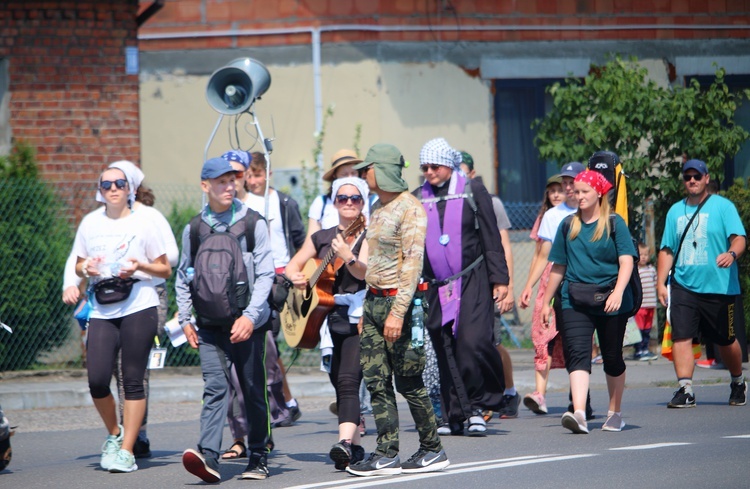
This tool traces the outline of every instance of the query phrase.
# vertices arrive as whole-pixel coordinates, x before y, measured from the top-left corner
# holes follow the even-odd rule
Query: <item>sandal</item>
[[[243,458],[247,458],[247,450],[244,441],[239,440],[234,442],[232,446],[223,453],[221,458],[224,460]],[[239,451],[234,447],[240,447]]]
[[[603,364],[603,360],[601,355],[598,355],[593,358],[592,357],[591,363],[595,365],[598,365]]]

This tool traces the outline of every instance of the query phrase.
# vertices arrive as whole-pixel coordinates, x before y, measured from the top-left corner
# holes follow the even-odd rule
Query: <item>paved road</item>
[[[697,409],[669,410],[665,407],[674,387],[645,387],[626,390],[623,416],[628,426],[622,433],[606,433],[599,430],[603,417],[590,422],[591,435],[572,435],[561,427],[559,420],[567,401],[565,392],[553,392],[548,398],[551,414],[539,417],[523,409],[518,419],[491,422],[490,434],[487,438],[446,437],[442,440],[453,464],[445,471],[435,474],[361,479],[334,470],[327,456],[328,447],[336,441],[336,419],[327,411],[328,397],[305,398],[301,421],[293,427],[274,430],[277,449],[269,461],[272,476],[265,482],[237,480],[245,465],[241,462],[221,464],[222,487],[262,486],[268,488],[343,488],[392,486],[410,488],[487,488],[502,487],[569,488],[734,487],[750,487],[750,407],[728,407],[728,386],[724,383],[697,386]],[[32,489],[112,487],[145,488],[205,485],[182,469],[180,456],[183,449],[194,446],[197,436],[199,403],[152,404],[149,433],[155,457],[139,462],[140,470],[131,474],[110,474],[98,469],[99,450],[104,434],[92,407],[14,411],[14,421],[42,428],[37,431],[20,430],[13,440],[15,456],[9,469],[0,475],[0,487]],[[406,457],[417,449],[417,436],[405,405],[401,402],[402,454]],[[601,415],[606,409],[606,391],[598,388],[592,391],[594,410]],[[372,433],[363,440],[367,450],[374,448],[375,438]]]

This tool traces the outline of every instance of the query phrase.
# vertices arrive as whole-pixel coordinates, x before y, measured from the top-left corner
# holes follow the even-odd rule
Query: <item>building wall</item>
[[[310,161],[315,129],[315,103],[313,98],[312,29],[320,29],[322,106],[335,106],[324,139],[325,166],[333,151],[352,144],[356,125],[362,124],[360,151],[379,141],[395,143],[415,166],[406,172],[411,185],[418,181],[418,150],[424,142],[437,135],[474,154],[478,168],[491,190],[496,190],[496,177],[505,162],[498,161],[492,80],[498,75],[482,73],[482,66],[501,71],[510,63],[520,67],[523,74],[529,61],[539,61],[536,71],[518,78],[562,78],[568,72],[546,73],[547,61],[574,57],[587,67],[589,62],[604,62],[607,53],[618,52],[643,58],[660,84],[674,82],[674,56],[745,54],[748,50],[750,2],[588,0],[511,2],[507,1],[335,0],[262,2],[231,0],[167,0],[164,8],[140,30],[143,163],[150,180],[188,182],[195,176],[217,117],[205,100],[205,89],[210,73],[236,57],[252,57],[268,65],[272,78],[271,88],[255,107],[267,137],[274,127],[277,138],[272,159],[275,169],[298,169],[302,160]],[[209,157],[226,149],[230,143],[226,120],[213,142]],[[377,32],[368,29],[405,29]]]
[[[416,185],[420,173],[418,169],[420,148],[429,139],[442,136],[455,146],[465,149],[473,154],[481,173],[493,171],[491,97],[488,83],[450,63],[418,64],[381,63],[371,60],[322,66],[324,107],[332,107],[333,115],[328,118],[323,144],[324,166],[328,167],[331,155],[342,147],[354,147],[357,124],[361,125],[360,150],[364,154],[368,147],[378,142],[391,142],[397,145],[412,164],[405,172],[410,184]],[[152,182],[188,183],[197,181],[205,147],[218,117],[208,104],[205,95],[209,76],[169,76],[144,76],[141,86],[141,115],[144,170]],[[275,137],[272,164],[275,169],[301,168],[303,159],[310,168],[315,140],[312,71],[309,65],[269,66],[272,78],[270,90],[254,106],[265,137]],[[207,155],[215,157],[234,145],[234,117],[225,117]],[[243,132],[248,116],[240,120],[240,147],[247,150],[254,142],[254,132]]]
[[[125,75],[125,46],[137,46],[136,18],[138,11],[138,0],[56,1],[0,1],[0,56],[7,69],[7,92],[0,95],[1,100],[7,100],[7,120],[3,121],[4,146],[7,150],[10,137],[28,141],[37,148],[40,167],[44,176],[55,181],[95,180],[105,163],[125,158],[136,162],[140,161],[138,75]]]

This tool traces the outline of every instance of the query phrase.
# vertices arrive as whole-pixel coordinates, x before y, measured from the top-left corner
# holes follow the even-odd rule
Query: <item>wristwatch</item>
[[[735,262],[737,260],[737,256],[735,252],[731,250],[730,250],[726,252],[729,253],[733,258]]]
[[[351,266],[355,264],[357,262],[357,258],[353,256],[347,263],[347,266]]]

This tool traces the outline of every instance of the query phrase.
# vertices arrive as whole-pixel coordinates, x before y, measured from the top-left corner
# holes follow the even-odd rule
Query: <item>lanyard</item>
[[[206,215],[210,225],[212,229],[217,225],[219,224],[218,222],[214,224],[213,221],[212,213],[211,209],[207,205],[206,211]],[[232,213],[230,222],[227,227],[231,227],[234,224],[235,220],[235,205],[233,201],[231,207]]]

